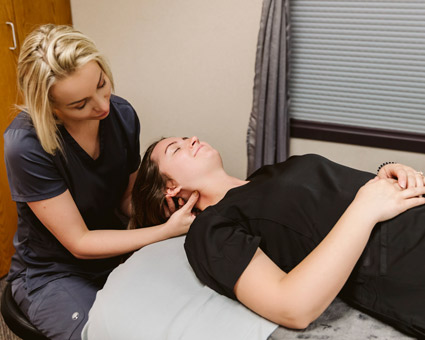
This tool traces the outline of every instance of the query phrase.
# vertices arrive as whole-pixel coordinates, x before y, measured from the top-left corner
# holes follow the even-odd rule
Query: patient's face
[[[159,165],[160,172],[172,179],[185,189],[190,190],[200,190],[197,186],[201,185],[202,181],[208,179],[208,175],[213,171],[218,169],[222,169],[222,161],[218,152],[207,143],[199,141],[198,137],[187,138],[171,137],[160,141],[153,150],[151,158]]]

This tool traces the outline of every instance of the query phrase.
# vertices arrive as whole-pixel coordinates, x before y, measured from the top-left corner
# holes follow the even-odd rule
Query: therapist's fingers
[[[169,218],[171,215],[170,209],[168,207],[166,203],[164,206],[164,213],[166,218]]]
[[[180,208],[186,203],[183,198],[178,198],[178,207]]]
[[[170,211],[167,205],[164,205],[164,213],[166,218],[169,218],[171,215]]]
[[[174,201],[171,196],[166,195],[165,197],[166,203],[165,207],[164,205],[164,209],[166,216],[166,217],[170,217],[171,215],[172,214],[177,210]]]
[[[194,207],[195,205],[198,200],[199,196],[199,192],[197,191],[193,192],[185,204],[183,205],[181,209],[186,209],[184,210],[191,211]]]

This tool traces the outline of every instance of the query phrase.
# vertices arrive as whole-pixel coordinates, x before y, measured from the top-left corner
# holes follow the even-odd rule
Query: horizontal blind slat
[[[365,97],[372,96],[370,97],[378,96],[381,98],[390,98],[394,99],[395,96],[397,96],[397,101],[405,102],[415,102],[416,100],[425,101],[425,98],[421,100],[417,95],[417,93],[412,93],[411,91],[401,92],[394,89],[388,88],[384,90],[382,89],[377,89],[371,86],[367,87],[357,88],[357,91],[355,93],[353,90],[354,85],[350,84],[340,85],[338,86],[334,84],[323,84],[304,82],[300,82],[296,81],[291,84],[292,92],[296,92],[299,86],[302,86],[304,92],[320,93],[325,94],[331,93],[340,94],[348,93],[352,96],[360,97],[367,96]]]
[[[410,100],[402,102],[397,99],[399,98],[383,98],[379,96],[350,94],[349,92],[341,93],[335,92],[331,94],[320,92],[306,91],[301,95],[299,94],[291,96],[292,101],[311,102],[321,103],[325,104],[331,101],[335,103],[335,105],[346,105],[351,104],[353,107],[366,109],[370,107],[376,107],[378,104],[378,109],[386,110],[387,112],[395,110],[397,112],[400,110],[406,112],[415,112],[420,115],[422,114],[423,105],[425,104],[425,100],[418,99],[414,102]]]
[[[407,115],[411,114],[421,116],[422,114],[421,108],[417,106],[397,105],[397,103],[392,106],[382,100],[381,102],[366,100],[350,100],[350,98],[333,96],[319,98],[311,96],[295,96],[291,95],[291,101],[294,106],[298,103],[303,104],[314,104],[323,108],[329,107],[330,108],[351,108],[351,110],[360,112],[364,111],[375,112],[385,112],[389,114],[393,112],[398,114],[402,112]]]
[[[353,73],[348,78],[345,74],[333,75],[323,75],[309,74],[307,73],[304,78],[302,74],[299,75],[297,79],[314,79],[319,85],[322,81],[325,84],[346,84],[349,82],[356,85],[360,87],[364,84],[373,85],[378,87],[387,88],[395,88],[401,91],[414,91],[418,89],[420,94],[424,95],[424,92],[420,92],[423,88],[425,91],[425,84],[419,81],[415,82],[411,80],[406,81],[404,80],[398,80],[390,77],[379,79],[373,75],[369,78],[360,76]],[[390,80],[392,84],[387,84]]]
[[[293,0],[290,5],[291,25],[290,73],[289,86],[290,103],[289,110],[291,117],[309,120],[414,132],[425,134],[425,1],[420,0],[392,1],[385,0],[365,1],[335,0],[318,1],[306,0]]]

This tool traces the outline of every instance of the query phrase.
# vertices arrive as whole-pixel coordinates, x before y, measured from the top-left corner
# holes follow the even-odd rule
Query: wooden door
[[[14,251],[12,240],[17,227],[17,220],[16,205],[11,199],[4,160],[4,146],[3,135],[4,131],[17,113],[14,104],[20,104],[18,97],[16,78],[16,68],[19,51],[19,46],[23,41],[26,35],[39,25],[48,23],[61,24],[72,24],[70,2],[69,0],[0,0],[0,91],[1,95],[0,116],[0,234],[0,278],[8,273],[10,263],[10,259]],[[14,24],[17,48],[13,51],[9,48],[13,47],[12,28],[5,22],[10,22]]]
[[[59,24],[66,24],[70,25],[72,24],[70,0],[13,0],[14,6],[15,18],[17,25],[18,37],[24,37],[34,29],[39,26],[46,23]]]
[[[1,96],[0,115],[0,209],[0,277],[5,275],[9,268],[10,262],[10,258],[14,251],[12,244],[12,239],[17,226],[17,222],[16,205],[11,199],[4,160],[3,133],[5,129],[13,119],[14,111],[13,107],[17,100],[16,67],[18,53],[18,49],[12,50],[9,48],[14,46],[12,35],[12,27],[5,22],[14,23],[12,0],[2,0],[2,2],[7,2],[6,6],[0,6],[0,89]]]

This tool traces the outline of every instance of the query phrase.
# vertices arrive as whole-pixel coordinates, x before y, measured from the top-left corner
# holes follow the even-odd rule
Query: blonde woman
[[[189,262],[199,279],[217,292],[239,301],[260,315],[281,325],[292,328],[305,328],[323,312],[338,294],[346,301],[409,334],[421,338],[425,338],[425,197],[424,177],[421,173],[400,164],[383,164],[376,175],[343,166],[317,155],[293,156],[285,162],[263,167],[245,180],[232,177],[225,172],[219,153],[207,143],[200,141],[196,138],[173,138],[164,139],[150,146],[145,154],[133,190],[134,219],[138,225],[166,220],[161,210],[155,208],[164,204],[166,196],[188,199],[192,191],[199,190],[199,199],[195,206],[201,211],[189,229],[185,242],[185,249]]]
[[[93,42],[88,37],[68,26],[45,25],[37,29],[27,37],[22,47],[18,63],[18,81],[24,100],[24,108],[5,131],[5,157],[12,198],[17,202],[18,228],[14,240],[16,250],[8,276],[15,299],[34,326],[51,339],[79,339],[96,293],[102,286],[111,270],[119,264],[123,255],[154,242],[185,233],[193,219],[191,209],[196,201],[196,195],[182,208],[173,214],[167,222],[154,228],[127,230],[124,216],[131,212],[130,195],[140,161],[139,148],[139,122],[135,111],[127,101],[112,94],[113,80],[110,69]],[[169,213],[176,209],[171,199]]]

